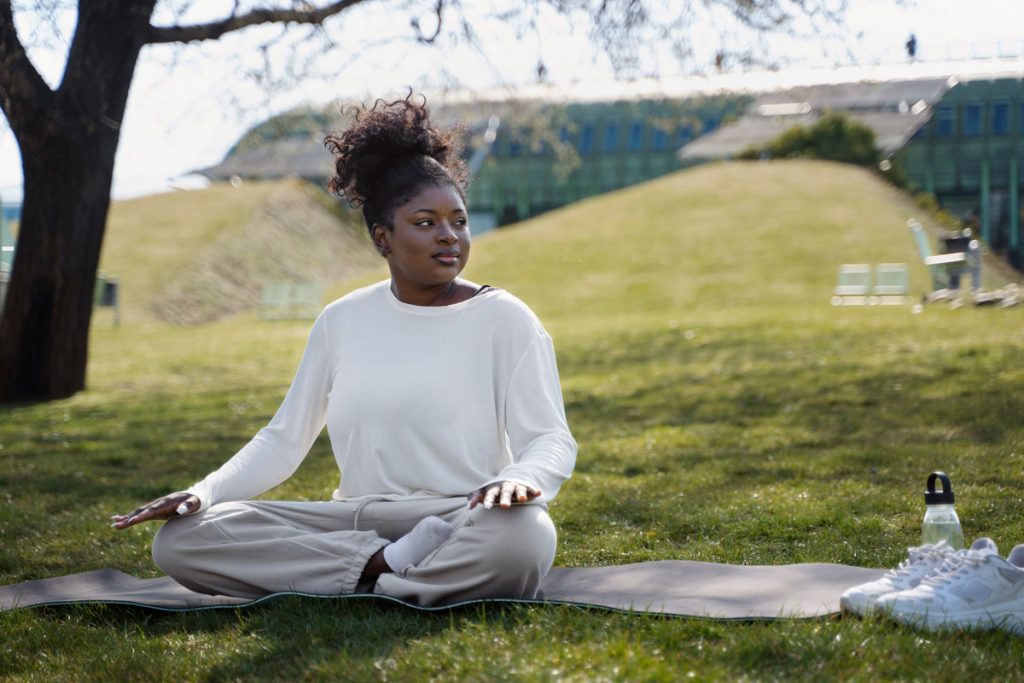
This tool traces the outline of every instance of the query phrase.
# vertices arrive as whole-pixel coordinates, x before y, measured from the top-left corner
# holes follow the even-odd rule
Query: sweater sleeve
[[[312,326],[303,356],[291,385],[283,401],[273,418],[240,450],[221,467],[187,490],[201,500],[201,510],[217,503],[252,498],[283,482],[295,472],[325,425],[327,401],[331,380],[327,331],[323,313]]]
[[[530,485],[542,491],[540,502],[548,502],[555,496],[562,483],[570,477],[575,463],[577,445],[568,428],[553,346],[550,337],[545,333],[533,342],[519,361],[511,377],[505,405],[506,428],[513,457],[513,463],[503,468],[494,481],[514,481]]]

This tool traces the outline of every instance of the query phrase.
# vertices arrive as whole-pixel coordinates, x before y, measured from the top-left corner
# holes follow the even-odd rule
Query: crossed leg
[[[366,503],[246,501],[216,505],[199,514],[168,521],[157,534],[153,546],[153,557],[159,568],[183,585],[198,592],[254,597],[284,590],[323,594],[344,594],[373,586],[365,581],[368,565],[386,546],[409,533],[425,517],[436,516],[455,527],[452,535],[418,564],[380,575],[372,590],[425,605],[439,604],[481,597],[533,597],[554,558],[556,534],[543,505],[524,505],[505,510],[500,508],[466,510],[464,498],[414,498]]]

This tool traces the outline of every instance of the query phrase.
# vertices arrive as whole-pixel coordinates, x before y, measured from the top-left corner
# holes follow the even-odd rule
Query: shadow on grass
[[[919,519],[924,479],[932,469],[947,469],[958,486],[958,509],[980,534],[1020,528],[1021,502],[1007,482],[1018,481],[1024,433],[1019,417],[1024,411],[1024,349],[1012,338],[983,346],[944,338],[882,337],[869,331],[839,335],[832,329],[793,331],[767,328],[761,340],[754,340],[747,329],[712,331],[699,344],[671,330],[611,337],[571,349],[564,364],[567,414],[581,446],[576,477],[565,486],[557,504],[568,562],[585,563],[673,557],[745,562],[838,561],[857,563],[894,547],[893,535],[913,538]],[[729,536],[750,545],[724,541]]]
[[[219,466],[239,448],[270,418],[280,397],[280,388],[251,392],[240,399],[236,390],[206,391],[189,394],[149,394],[143,399],[112,401],[104,405],[26,406],[10,410],[10,419],[0,425],[0,457],[6,465],[0,473],[0,488],[18,492],[19,499],[63,493],[73,486],[77,504],[88,504],[113,495],[146,498],[167,493],[167,486],[181,486]]]
[[[749,340],[716,339],[713,343],[698,346],[681,344],[673,332],[606,342],[608,353],[580,350],[565,364],[580,376],[600,376],[610,365],[620,381],[580,381],[566,391],[566,406],[572,425],[583,437],[597,441],[640,434],[657,427],[688,429],[727,438],[731,435],[747,454],[759,454],[780,446],[824,449],[853,444],[866,445],[910,441],[919,445],[941,442],[997,443],[1020,428],[1015,416],[1024,415],[1024,376],[1010,371],[1024,366],[1024,350],[1019,345],[941,350],[930,354],[925,362],[901,363],[898,356],[882,363],[870,349],[844,347],[845,354],[832,356],[828,340],[800,340],[800,344],[826,350],[801,355],[766,341],[752,357]],[[757,443],[741,444],[740,435],[760,429],[776,431],[784,440],[759,439]]]
[[[221,465],[253,436],[272,415],[282,394],[280,387],[243,390],[228,388],[178,393],[148,393],[143,397],[118,397],[100,406],[70,402],[18,407],[7,411],[11,419],[0,421],[0,582],[6,583],[109,566],[140,573],[152,570],[147,547],[153,531],[147,524],[121,533],[109,529],[109,514],[128,511],[161,495],[187,487]],[[337,471],[326,437],[315,442],[305,464],[289,485],[307,488],[307,495],[331,490],[337,484]]]
[[[189,657],[189,653],[179,643],[219,642],[225,650],[201,665],[203,680],[224,681],[250,679],[299,680],[313,676],[341,680],[382,678],[406,650],[423,640],[436,639],[443,641],[446,631],[460,632],[466,625],[497,623],[507,626],[521,620],[524,607],[512,605],[470,605],[445,611],[426,613],[372,599],[347,598],[334,600],[284,596],[268,604],[237,610],[231,609],[176,613],[165,613],[123,606],[52,607],[35,610],[35,629],[68,630],[71,622],[78,631],[123,634],[134,642],[158,644],[157,660]],[[86,660],[95,646],[87,637],[62,646],[60,654],[78,661]],[[136,663],[127,659],[114,663],[107,673],[137,674]],[[43,646],[44,653],[50,655],[55,643]],[[7,672],[30,671],[27,664]]]

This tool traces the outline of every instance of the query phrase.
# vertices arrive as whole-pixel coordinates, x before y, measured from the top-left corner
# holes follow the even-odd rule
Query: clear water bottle
[[[955,549],[962,549],[964,545],[964,540],[959,518],[954,508],[954,495],[950,479],[946,473],[939,471],[931,473],[927,481],[927,486],[925,494],[926,510],[922,527],[922,544],[936,544],[944,540]],[[936,481],[941,482],[941,490],[935,491]]]

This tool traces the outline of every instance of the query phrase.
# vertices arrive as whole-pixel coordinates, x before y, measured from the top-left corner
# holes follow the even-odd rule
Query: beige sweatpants
[[[426,606],[487,597],[534,597],[555,556],[556,532],[544,505],[528,504],[505,509],[466,508],[466,497],[362,502],[299,502],[247,501],[218,504],[201,513],[169,520],[158,532],[153,543],[153,559],[164,572],[186,587],[202,593],[257,597],[282,590],[322,594],[341,594],[366,591],[370,586],[356,585],[367,562],[376,551],[409,532],[421,519],[434,514],[456,527],[452,537],[416,567],[381,575],[372,590]]]

